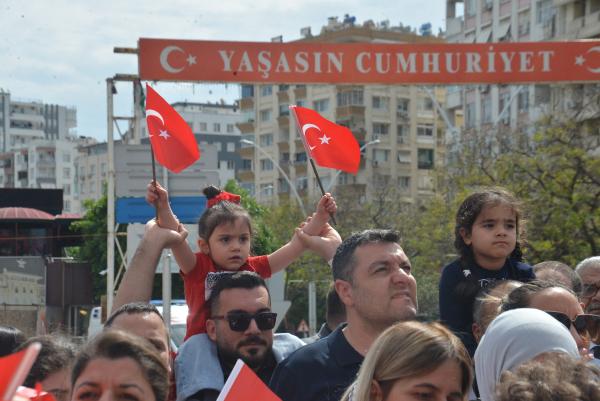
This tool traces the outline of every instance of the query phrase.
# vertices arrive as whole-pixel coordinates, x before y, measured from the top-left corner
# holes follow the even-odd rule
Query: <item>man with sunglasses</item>
[[[216,281],[211,291],[208,303],[210,307],[211,316],[207,321],[207,335],[196,335],[189,338],[181,347],[175,365],[178,400],[195,401],[215,400],[237,360],[242,359],[267,384],[277,364],[295,350],[305,344],[300,339],[287,333],[274,335],[273,330],[276,320],[276,313],[272,312],[270,297],[265,281],[258,275],[251,272],[241,271],[223,275]]]

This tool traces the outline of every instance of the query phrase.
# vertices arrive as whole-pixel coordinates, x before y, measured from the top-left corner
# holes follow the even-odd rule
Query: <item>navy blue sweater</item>
[[[457,260],[445,266],[442,272],[439,285],[439,300],[440,320],[446,325],[460,338],[471,355],[473,355],[477,344],[472,333],[472,308],[476,292],[481,285],[481,280],[514,280],[526,282],[535,278],[532,267],[527,264],[508,259],[505,265],[498,271],[484,269],[476,264],[469,267],[471,277],[467,279],[461,267],[461,261]],[[471,291],[464,291],[469,285]]]

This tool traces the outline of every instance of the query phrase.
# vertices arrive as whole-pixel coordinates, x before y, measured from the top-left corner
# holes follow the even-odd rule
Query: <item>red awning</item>
[[[50,214],[40,210],[31,208],[19,207],[7,207],[5,208],[0,208],[0,220],[54,220],[54,216]]]

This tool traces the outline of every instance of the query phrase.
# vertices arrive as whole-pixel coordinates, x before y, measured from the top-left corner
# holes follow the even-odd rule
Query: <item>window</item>
[[[326,112],[329,108],[329,99],[322,99],[318,100],[315,100],[314,103],[314,110],[318,112]]]
[[[397,143],[400,144],[407,144],[409,141],[410,132],[409,127],[408,125],[400,124],[398,125],[397,126]]]
[[[212,144],[217,148],[215,149],[219,152],[222,151],[222,143],[220,142],[214,142]]]
[[[273,162],[269,159],[261,159],[260,161],[261,171],[268,171],[273,170]]]
[[[432,169],[434,166],[434,150],[432,149],[418,149],[418,168],[421,169]]]
[[[64,196],[65,195],[70,195],[71,193],[71,185],[69,184],[64,184],[63,189]]]
[[[107,164],[103,162],[102,164],[101,162],[101,173],[102,175],[106,175],[106,170]]]
[[[358,105],[363,106],[363,90],[357,90],[345,91],[337,94],[337,103],[338,107],[341,106],[354,105]]]
[[[235,152],[235,143],[233,142],[228,142],[227,145],[227,152]]]
[[[296,180],[296,186],[298,190],[304,190],[308,188],[308,178],[306,177],[297,177]]]
[[[227,170],[228,168],[230,170],[235,169],[235,161],[233,160],[227,160]]]
[[[207,123],[205,122],[201,122],[199,123],[200,129],[201,132],[206,132],[207,130]]]
[[[290,111],[289,108],[289,104],[280,104],[279,107],[279,116],[289,116]]]
[[[193,122],[191,121],[186,121],[186,123],[190,128],[193,132]]]
[[[372,99],[372,105],[373,109],[381,111],[388,111],[389,109],[389,99],[388,97],[378,96],[373,96]]]
[[[221,131],[221,127],[220,123],[213,123],[213,131],[215,132],[219,132]]]
[[[388,160],[390,151],[385,149],[374,149],[373,152],[373,160],[377,162],[387,162]]]
[[[260,193],[265,195],[266,196],[273,196],[273,185],[271,184],[261,184],[260,187]]]
[[[410,181],[411,181],[409,176],[399,176],[398,179],[398,187],[402,190],[409,190],[410,188]]]
[[[433,103],[432,99],[429,97],[423,97],[418,104],[419,106],[419,111],[433,111],[434,106]]]
[[[398,99],[397,100],[397,110],[400,114],[407,113],[409,112],[410,102],[410,100],[405,98],[400,98]]]
[[[432,125],[421,125],[417,126],[417,136],[426,137],[433,137],[433,135],[434,129]]]
[[[259,113],[259,118],[261,122],[267,122],[271,120],[271,114],[272,114],[270,109],[264,109],[266,110],[261,110]]]
[[[308,161],[307,160],[307,156],[306,152],[300,152],[295,154],[295,162],[299,163]]]
[[[95,172],[96,168],[95,170],[96,165],[92,164],[91,166],[90,164],[90,170],[89,174],[90,176],[95,174]]]
[[[487,96],[483,99],[482,104],[482,122],[485,123],[490,123],[492,119],[491,100],[491,96]]]
[[[373,134],[376,135],[388,135],[389,133],[389,124],[385,123],[373,123]]]
[[[465,7],[464,5],[465,10],[465,14],[467,17],[474,16],[476,13],[476,0],[465,0]]]
[[[398,163],[403,164],[410,164],[411,162],[411,152],[409,151],[399,151],[398,154],[397,159],[398,157]]]
[[[69,163],[71,160],[71,155],[68,153],[63,153],[63,162]]]
[[[252,160],[250,159],[242,159],[242,170],[251,170],[252,168]]]
[[[473,127],[475,124],[475,104],[473,103],[468,103],[465,108],[465,125],[468,129],[468,127]]]
[[[70,168],[66,167],[64,168],[63,169],[63,178],[70,178]]]
[[[527,87],[523,87],[523,89],[519,92],[518,97],[518,108],[519,112],[527,112],[529,108],[529,88]]]
[[[64,200],[63,205],[63,209],[66,211],[70,210],[70,201],[68,200]]]
[[[244,98],[249,98],[254,96],[254,85],[241,85],[241,97]]]
[[[260,135],[260,137],[259,142],[260,146],[271,146],[273,143],[273,134],[269,133],[271,134],[266,134]]]
[[[262,85],[260,88],[260,92],[261,96],[268,96],[272,95],[273,90],[271,85]]]
[[[288,181],[284,178],[279,178],[278,181],[278,188],[280,193],[285,192],[289,192],[290,189]]]
[[[229,133],[233,133],[234,131],[234,125],[232,124],[227,124],[226,127],[226,132]]]

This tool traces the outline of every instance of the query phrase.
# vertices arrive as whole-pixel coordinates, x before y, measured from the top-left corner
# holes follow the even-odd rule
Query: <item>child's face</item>
[[[250,252],[250,237],[251,239],[250,229],[245,219],[239,218],[232,222],[218,225],[214,230],[209,239],[208,244],[201,242],[201,250],[209,255],[218,268],[231,271],[237,271],[246,261]]]
[[[517,235],[516,230],[516,214],[512,208],[506,205],[486,206],[477,217],[469,234],[463,229],[461,229],[461,235],[465,243],[471,246],[477,263],[482,267],[495,269],[501,268],[508,256],[512,253],[515,248]]]

